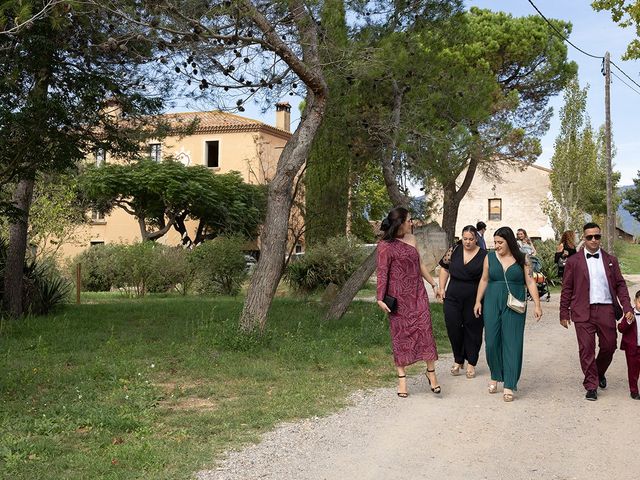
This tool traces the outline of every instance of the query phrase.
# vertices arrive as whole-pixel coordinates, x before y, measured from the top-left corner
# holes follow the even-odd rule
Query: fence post
[[[77,263],[76,274],[76,304],[80,304],[81,283],[81,263]]]

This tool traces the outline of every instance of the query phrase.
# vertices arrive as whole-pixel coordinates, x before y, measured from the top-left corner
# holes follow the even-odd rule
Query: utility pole
[[[610,103],[610,55],[608,51],[605,54],[603,62],[603,73],[605,77],[605,150],[607,163],[606,178],[606,210],[607,214],[606,225],[606,243],[607,249],[610,253],[614,252],[615,227],[616,221],[616,212],[613,211],[613,195],[612,172],[611,143],[611,126]]]

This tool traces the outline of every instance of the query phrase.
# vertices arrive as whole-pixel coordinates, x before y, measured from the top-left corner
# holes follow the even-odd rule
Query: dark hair
[[[601,229],[599,225],[597,223],[593,222],[587,222],[583,227],[583,232],[587,230],[587,229],[591,229],[596,228]]]
[[[461,237],[465,232],[469,232],[473,233],[476,238],[478,233],[476,227],[475,227],[472,225],[468,225],[464,227],[463,227]]]
[[[636,292],[635,294],[635,298],[637,301],[640,297],[640,290]]]
[[[524,235],[524,242],[530,245],[532,245],[532,242],[528,236],[528,235],[525,229],[521,228],[520,228],[516,230],[518,231],[516,232],[522,232]]]
[[[487,227],[485,223],[481,221],[478,221],[476,225],[476,229],[477,231],[482,230],[487,228],[485,227]]]
[[[526,257],[524,253],[519,249],[516,238],[513,231],[510,227],[505,226],[497,229],[494,233],[494,237],[497,236],[504,238],[511,253],[515,259],[518,264],[522,267],[524,267],[526,261]]]
[[[390,241],[395,240],[399,228],[407,219],[409,212],[406,208],[400,207],[396,207],[389,212],[386,218],[382,222],[380,229],[385,232],[381,240]]]

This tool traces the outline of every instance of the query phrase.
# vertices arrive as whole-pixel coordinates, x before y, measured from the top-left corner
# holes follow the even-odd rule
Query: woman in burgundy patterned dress
[[[438,358],[436,345],[433,335],[428,296],[423,281],[423,277],[434,289],[438,286],[420,259],[415,238],[411,233],[412,223],[408,209],[399,207],[392,210],[382,223],[381,229],[386,233],[378,245],[377,282],[377,302],[381,309],[389,314],[389,319],[394,359],[399,378],[398,395],[403,398],[408,397],[405,367],[419,361],[425,361],[427,365],[426,376],[433,393],[439,394],[441,390],[435,371],[435,362]],[[393,314],[383,300],[386,294],[397,299],[397,310]]]

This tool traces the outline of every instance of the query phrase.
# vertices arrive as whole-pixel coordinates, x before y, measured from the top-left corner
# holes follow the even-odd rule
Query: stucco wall
[[[167,137],[162,142],[162,158],[173,156],[186,165],[205,165],[205,146],[207,141],[219,141],[219,168],[211,168],[212,173],[227,173],[231,171],[239,171],[247,183],[258,184],[266,183],[272,178],[278,159],[287,141],[285,136],[278,136],[263,131],[199,134],[182,137]],[[102,221],[80,228],[75,243],[66,244],[60,249],[63,257],[75,256],[94,242],[115,243],[132,243],[140,241],[141,237],[138,223],[135,218],[120,209],[116,209]],[[157,242],[169,245],[180,245],[180,235],[172,228],[166,235]],[[187,227],[193,235],[195,230],[196,222],[188,222]],[[118,161],[107,154],[107,163]],[[147,143],[157,143],[152,141]]]
[[[484,237],[489,248],[493,247],[493,232],[502,226],[509,226],[515,231],[519,228],[524,228],[530,237],[537,237],[543,239],[554,238],[554,233],[548,218],[542,211],[540,203],[550,195],[549,169],[533,165],[528,167],[524,171],[506,169],[502,172],[503,182],[488,180],[480,173],[476,174],[467,194],[460,204],[456,226],[456,235],[459,236],[463,227],[470,224],[474,225],[479,221],[483,221],[488,225]],[[489,199],[498,198],[502,200],[502,220],[489,220]],[[442,222],[442,213],[440,209],[439,221]],[[458,182],[462,183],[462,174]]]

